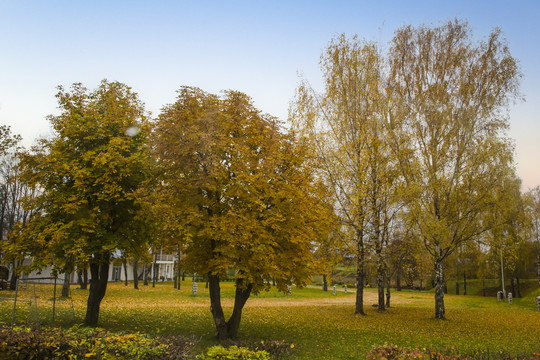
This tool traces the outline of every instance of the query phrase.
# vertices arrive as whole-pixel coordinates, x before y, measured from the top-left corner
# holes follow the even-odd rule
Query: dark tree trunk
[[[511,281],[511,291],[513,296],[515,297],[516,293],[515,288],[515,283],[513,275],[510,279]]]
[[[178,247],[177,254],[178,259],[177,264],[176,271],[177,285],[177,289],[180,290],[181,288],[181,263],[180,265],[181,254],[180,247]]]
[[[185,272],[182,272],[182,281],[186,280],[185,279]]]
[[[390,307],[390,299],[391,295],[390,290],[391,277],[389,276],[387,277],[386,296],[386,307]]]
[[[207,276],[205,284],[205,289],[208,289],[209,285],[209,281]]]
[[[158,278],[158,272],[159,266],[157,262],[157,254],[154,255],[153,272],[152,283],[152,287],[155,287],[155,284]]]
[[[129,285],[128,284],[128,276],[127,263],[127,259],[123,259],[122,263],[123,263],[124,272],[125,280],[125,286]]]
[[[148,265],[149,264],[145,263],[143,269],[143,284],[144,286],[148,286]]]
[[[272,277],[272,285],[275,286],[276,286],[275,279],[276,278]]]
[[[459,281],[456,281],[456,295],[459,295]]]
[[[178,287],[178,278],[176,274],[175,274],[173,278],[173,285],[174,289],[177,289]]]
[[[358,314],[365,315],[363,308],[363,299],[364,277],[365,277],[364,270],[364,263],[365,251],[363,239],[363,231],[357,231],[357,258],[356,281],[356,294],[355,313]]]
[[[88,269],[84,268],[86,269],[83,269],[83,284],[81,288],[81,289],[86,290],[88,286]]]
[[[252,288],[251,283],[244,288],[242,280],[237,280],[236,283],[235,300],[234,305],[233,312],[227,323],[228,338],[234,339],[237,335],[241,319],[242,310],[250,295]]]
[[[463,295],[467,295],[467,281],[466,272],[464,272],[463,275],[464,288],[463,289]]]
[[[134,289],[139,289],[138,282],[139,281],[138,274],[138,261],[136,260],[134,260],[133,267],[133,277]]]
[[[90,274],[91,272],[90,286],[85,323],[91,326],[95,326],[98,324],[100,305],[106,291],[108,280],[109,266],[110,254],[104,254],[94,259],[99,262],[90,263]]]
[[[516,294],[518,298],[521,298],[522,297],[521,292],[520,286],[519,277],[516,277],[516,286],[517,284],[516,289],[517,293]]]
[[[14,261],[13,264],[11,276],[9,289],[12,290],[16,290],[18,277],[16,270],[17,268],[17,261]]]
[[[435,261],[435,317],[438,319],[445,319],[444,293],[445,283],[444,279],[443,266],[442,259],[438,258]]]
[[[217,332],[216,337],[221,340],[224,340],[228,338],[227,324],[225,320],[224,313],[221,305],[220,286],[220,280],[218,275],[209,275],[209,293],[211,304],[210,309],[213,317]]]
[[[397,270],[396,277],[396,289],[397,291],[401,291],[402,290],[401,283],[401,268],[399,265]]]
[[[326,274],[323,274],[323,283],[322,290],[324,291],[328,291],[328,287],[327,276]]]
[[[243,288],[241,280],[237,280],[236,285],[235,299],[233,313],[227,322],[221,305],[220,284],[219,276],[212,275],[208,275],[209,290],[211,305],[211,311],[215,324],[217,332],[216,336],[219,340],[232,339],[236,337],[238,332],[243,308],[249,297],[253,286],[250,283],[247,287]]]
[[[69,298],[70,294],[70,277],[71,273],[67,272],[65,272],[64,275],[64,280],[61,293],[61,297],[65,298]]]

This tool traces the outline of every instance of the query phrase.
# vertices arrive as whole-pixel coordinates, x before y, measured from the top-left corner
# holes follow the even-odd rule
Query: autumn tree
[[[285,292],[290,285],[303,286],[308,282],[312,270],[314,241],[319,237],[320,219],[324,220],[326,209],[314,195],[318,190],[305,159],[305,150],[302,142],[285,132],[276,119],[260,113],[253,105],[249,97],[236,91],[225,91],[222,97],[207,93],[197,88],[184,87],[179,90],[176,102],[163,108],[156,122],[154,146],[160,164],[163,168],[162,191],[166,193],[175,216],[169,217],[188,229],[189,239],[184,250],[188,266],[198,273],[208,275],[211,310],[219,339],[234,338],[238,332],[243,308],[251,293],[257,293],[269,287],[268,278],[274,278],[278,289]],[[236,288],[234,305],[231,317],[226,321],[221,302],[220,283],[229,273],[233,273]]]
[[[70,271],[73,263],[89,264],[91,277],[85,322],[90,325],[98,324],[100,304],[106,292],[110,262],[115,251],[132,249],[144,245],[137,230],[144,225],[135,219],[142,210],[137,198],[149,174],[150,163],[144,147],[148,129],[143,105],[129,87],[123,84],[104,80],[97,89],[90,91],[81,84],[74,84],[69,91],[60,86],[57,96],[61,115],[48,117],[55,132],[51,138],[40,140],[39,145],[22,156],[23,179],[32,186],[39,186],[44,192],[29,205],[37,211],[18,239],[17,249],[32,257],[35,268],[51,265],[63,271]]]
[[[532,253],[535,258],[534,260],[535,266],[535,270],[538,281],[538,285],[540,286],[540,186],[538,186],[532,189],[531,189],[525,193],[524,197],[527,214],[529,215],[530,223],[530,229],[528,238],[531,244],[530,247],[533,250]]]
[[[10,263],[14,270],[22,263],[22,257],[20,253],[13,255],[4,252],[13,244],[14,239],[17,235],[25,226],[33,210],[25,209],[22,202],[24,198],[33,198],[37,193],[37,189],[22,182],[20,177],[21,173],[19,165],[19,153],[22,149],[19,144],[21,140],[20,136],[12,134],[9,126],[0,126],[0,251],[0,263]],[[16,286],[18,275],[16,270],[11,272],[10,288],[14,290]]]
[[[456,20],[437,27],[421,26],[406,26],[396,31],[389,51],[390,73],[387,89],[391,92],[394,106],[387,120],[393,146],[399,153],[400,168],[409,189],[408,206],[411,222],[433,258],[436,281],[435,302],[435,318],[445,318],[443,264],[446,258],[463,243],[474,239],[488,228],[481,218],[492,206],[491,190],[500,180],[512,161],[512,148],[505,134],[508,124],[506,109],[511,99],[516,95],[520,76],[516,59],[512,57],[499,29],[493,30],[485,41],[474,41],[469,25]]]
[[[360,40],[356,35],[348,39],[344,34],[331,40],[321,57],[321,66],[325,85],[323,93],[316,92],[304,79],[297,90],[296,97],[290,113],[294,128],[311,140],[313,150],[320,158],[323,165],[321,176],[332,190],[336,208],[348,235],[354,244],[356,259],[356,313],[363,314],[363,285],[366,277],[364,268],[367,251],[373,251],[376,257],[379,310],[385,310],[384,289],[386,272],[385,249],[389,239],[393,221],[400,208],[400,200],[396,195],[400,175],[392,148],[389,146],[385,121],[392,103],[385,88],[385,61],[377,44]]]

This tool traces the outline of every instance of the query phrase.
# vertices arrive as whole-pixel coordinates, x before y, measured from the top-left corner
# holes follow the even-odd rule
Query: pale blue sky
[[[120,81],[132,86],[155,116],[163,105],[174,101],[176,90],[182,85],[198,86],[209,92],[231,89],[240,90],[251,96],[259,109],[285,120],[289,103],[293,96],[300,71],[317,88],[320,84],[321,75],[318,63],[321,52],[334,35],[344,33],[387,44],[396,29],[406,24],[439,23],[456,17],[469,21],[477,38],[484,38],[496,26],[501,27],[510,45],[511,52],[520,62],[524,76],[521,89],[527,100],[512,107],[510,136],[516,140],[516,159],[518,163],[518,175],[524,180],[524,189],[540,184],[540,67],[540,1],[433,1],[224,1],[84,1],[50,0],[46,1],[0,0],[0,124],[8,124],[30,144],[36,137],[49,133],[46,115],[57,113],[55,96],[57,85],[69,86],[72,82],[81,82],[90,88],[96,87],[103,78]]]

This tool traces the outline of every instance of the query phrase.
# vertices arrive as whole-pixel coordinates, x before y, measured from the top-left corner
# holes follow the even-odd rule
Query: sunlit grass
[[[441,349],[456,346],[461,352],[472,352],[476,350],[505,351],[517,354],[530,354],[540,349],[540,313],[536,309],[535,299],[538,289],[521,299],[514,299],[513,305],[497,301],[492,297],[445,295],[447,321],[434,320],[434,302],[432,293],[414,291],[392,292],[392,306],[383,313],[370,305],[376,303],[376,289],[365,289],[365,316],[354,315],[354,293],[339,291],[337,295],[314,288],[299,290],[293,288],[291,295],[282,294],[274,288],[249,299],[244,310],[239,336],[242,340],[284,340],[295,345],[295,356],[301,359],[334,358],[338,359],[363,358],[372,346],[387,343],[403,346],[414,346]],[[110,283],[101,307],[100,324],[105,329],[138,331],[151,334],[195,336],[201,338],[201,348],[215,343],[213,322],[209,309],[208,291],[201,282],[196,297],[191,294],[191,281],[185,281],[181,290],[174,289],[171,283],[158,283],[155,288],[141,285],[139,290],[116,283]],[[72,299],[57,301],[56,323],[66,326],[83,320],[88,291],[72,288]],[[32,308],[27,304],[34,294],[29,288],[17,308],[17,320],[25,322]],[[36,296],[45,299],[37,305],[40,312],[50,314],[51,287],[36,289]],[[234,289],[231,283],[221,284],[224,307],[228,315],[232,310]],[[11,320],[12,301],[0,301],[0,323],[9,324]],[[40,314],[42,321],[52,322],[50,316]],[[0,292],[0,297],[12,296],[13,292]]]

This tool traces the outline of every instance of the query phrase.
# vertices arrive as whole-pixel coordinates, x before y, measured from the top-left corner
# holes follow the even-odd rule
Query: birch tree
[[[408,204],[410,218],[434,261],[436,283],[435,300],[435,318],[445,318],[443,261],[462,243],[472,240],[487,229],[489,225],[481,221],[482,216],[492,208],[491,190],[503,177],[512,162],[512,146],[505,133],[508,127],[507,107],[517,93],[520,75],[517,62],[511,55],[499,29],[493,30],[485,40],[474,41],[470,27],[465,23],[456,20],[437,27],[421,26],[406,26],[396,31],[389,52],[390,68],[389,89],[395,102],[394,110],[388,118],[388,127],[391,131],[393,147],[399,150],[401,171],[411,191]]]

